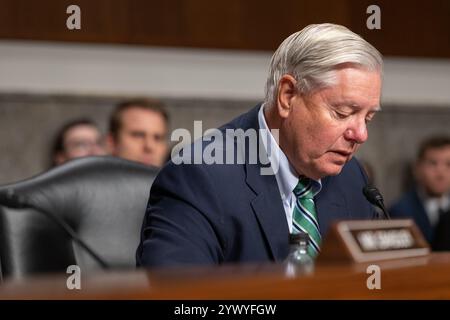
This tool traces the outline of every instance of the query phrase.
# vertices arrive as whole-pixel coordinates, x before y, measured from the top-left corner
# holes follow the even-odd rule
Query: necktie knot
[[[312,183],[311,179],[305,177],[301,177],[299,180],[298,184],[296,186],[293,191],[295,195],[298,199],[313,199],[313,196]]]

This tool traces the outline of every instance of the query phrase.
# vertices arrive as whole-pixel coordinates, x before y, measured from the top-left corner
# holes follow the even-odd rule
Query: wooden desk
[[[381,290],[369,290],[365,284],[370,275],[365,272],[369,264],[349,265],[317,265],[313,274],[308,276],[288,277],[283,266],[274,264],[209,267],[174,269],[139,270],[122,272],[103,272],[81,277],[81,290],[68,290],[66,286],[67,274],[42,276],[20,281],[6,281],[0,287],[0,299],[450,299],[450,253],[433,253],[430,257],[375,263],[381,267]]]

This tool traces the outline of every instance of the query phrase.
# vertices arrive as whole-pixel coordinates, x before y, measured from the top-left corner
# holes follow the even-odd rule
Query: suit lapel
[[[252,165],[246,164],[247,176],[247,183],[255,193],[255,198],[251,201],[251,205],[255,214],[268,245],[273,259],[276,261],[282,261],[288,254],[288,236],[289,232],[285,214],[278,186],[274,175],[260,175],[260,165]]]
[[[263,231],[274,260],[279,261],[285,258],[288,253],[288,237],[289,231],[281,198],[275,176],[271,175],[262,176],[258,165],[247,165],[247,183],[256,194],[255,198],[251,201],[251,205]],[[352,219],[343,195],[339,188],[333,182],[333,177],[327,177],[322,180],[322,189],[315,199],[316,209],[321,233],[324,238],[333,222],[340,220],[348,220]]]
[[[344,196],[338,187],[334,186],[333,181],[333,177],[326,177],[322,179],[322,188],[321,192],[317,195],[315,199],[316,209],[320,230],[322,237],[324,237],[328,231],[333,222],[339,220],[347,220],[351,219],[350,214],[346,205]]]
[[[248,158],[245,165],[246,175],[246,182],[255,194],[255,196],[251,201],[251,206],[258,221],[262,232],[267,242],[267,246],[274,261],[281,261],[287,256],[289,249],[289,232],[284,209],[275,175],[261,175],[262,163],[254,164],[249,164]],[[261,105],[259,104],[249,112],[243,120],[237,127],[243,128],[244,130],[250,128],[259,130],[258,113]],[[261,146],[258,142],[258,148]]]
[[[432,240],[433,230],[428,216],[426,212],[423,204],[418,195],[417,190],[414,190],[411,196],[413,205],[411,206],[412,210],[411,214],[412,214],[417,223],[425,233],[425,237],[430,241]]]

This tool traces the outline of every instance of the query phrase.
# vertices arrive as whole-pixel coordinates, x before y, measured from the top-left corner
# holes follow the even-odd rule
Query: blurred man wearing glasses
[[[88,119],[77,119],[66,124],[61,128],[56,137],[52,151],[52,166],[59,165],[66,162],[71,159],[89,156],[105,155],[105,150],[102,135],[97,125],[92,121]]]

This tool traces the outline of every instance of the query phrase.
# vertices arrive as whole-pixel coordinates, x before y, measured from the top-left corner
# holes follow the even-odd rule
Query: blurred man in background
[[[434,136],[424,141],[420,147],[414,169],[414,174],[416,182],[416,186],[402,197],[398,202],[394,204],[390,211],[392,216],[398,218],[413,218],[426,238],[431,244],[433,249],[437,250],[444,249],[450,250],[450,184],[450,137],[446,136]]]
[[[119,104],[113,112],[110,118],[110,125],[109,129],[108,142],[110,149],[112,155],[133,161],[139,162],[151,166],[160,167],[166,162],[168,151],[168,143],[167,139],[168,129],[168,116],[161,102],[147,99],[138,99],[123,102]]]
[[[77,119],[65,124],[58,132],[53,146],[51,159],[52,163],[52,166],[59,165],[71,159],[89,156],[105,155],[104,141],[101,133],[97,125],[92,121],[88,119]]]

